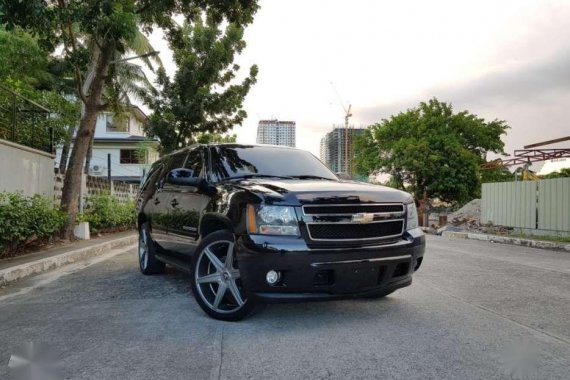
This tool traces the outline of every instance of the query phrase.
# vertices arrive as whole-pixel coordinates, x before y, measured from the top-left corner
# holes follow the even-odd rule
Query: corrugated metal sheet
[[[570,178],[558,178],[560,179],[539,180],[538,189],[539,194],[538,199],[538,228],[543,230],[562,231],[570,231]]]
[[[481,214],[481,222],[485,224],[490,223],[497,225],[524,228],[536,228],[537,204],[537,183],[533,181],[526,181],[524,182],[514,182],[492,183],[483,184],[482,189]]]

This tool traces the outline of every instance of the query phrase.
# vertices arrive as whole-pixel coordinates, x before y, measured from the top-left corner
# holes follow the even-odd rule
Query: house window
[[[120,149],[120,164],[147,164],[147,155],[144,153],[135,149]]]
[[[113,114],[105,114],[105,118],[106,130],[108,132],[129,132],[130,128],[130,119],[128,115],[126,115],[119,117]]]

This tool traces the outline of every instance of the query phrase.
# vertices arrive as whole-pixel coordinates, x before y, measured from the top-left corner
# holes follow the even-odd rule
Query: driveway
[[[142,276],[138,271],[135,247],[110,253],[109,256],[46,274],[0,289],[0,379],[7,378],[9,358],[26,342],[45,343],[60,359],[65,378],[74,379],[389,379],[567,379],[570,372],[570,254],[467,240],[452,240],[429,236],[425,259],[411,286],[381,300],[356,300],[315,303],[269,305],[249,319],[236,323],[218,322],[205,316],[191,295],[188,277],[171,270],[160,276]]]

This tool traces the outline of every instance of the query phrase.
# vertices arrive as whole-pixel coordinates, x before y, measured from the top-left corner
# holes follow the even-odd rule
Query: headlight
[[[283,206],[253,205],[248,205],[247,216],[248,232],[251,234],[276,235],[288,235],[299,236],[300,234],[296,214],[293,207]]]
[[[407,230],[410,230],[418,227],[419,225],[418,220],[418,216],[416,207],[414,203],[409,203],[411,204],[407,204]]]

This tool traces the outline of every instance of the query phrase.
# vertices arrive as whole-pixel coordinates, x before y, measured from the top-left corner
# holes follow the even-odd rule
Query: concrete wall
[[[19,191],[26,195],[40,194],[53,199],[54,185],[54,155],[50,154],[21,145],[0,139],[0,191],[14,192]]]

